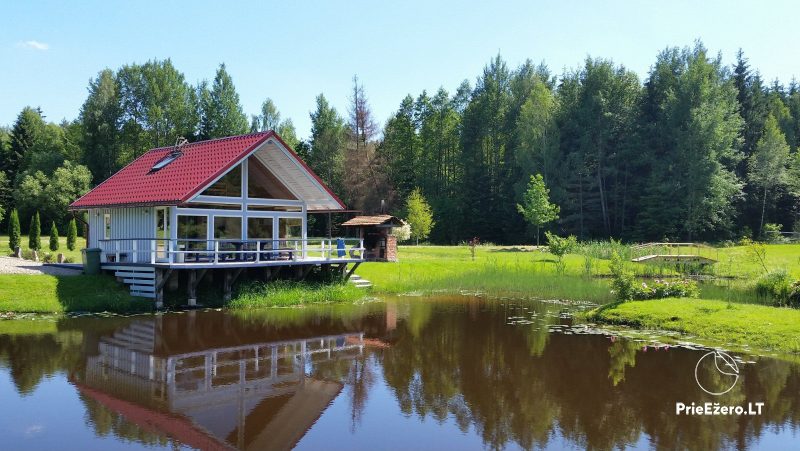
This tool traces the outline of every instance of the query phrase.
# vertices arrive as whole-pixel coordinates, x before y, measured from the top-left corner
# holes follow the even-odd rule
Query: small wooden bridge
[[[648,243],[632,247],[634,254],[641,254],[632,258],[631,261],[637,263],[645,263],[668,264],[681,265],[690,264],[703,266],[715,264],[717,260],[701,255],[702,249],[712,249],[708,246],[697,243],[679,243],[662,242],[658,243]]]

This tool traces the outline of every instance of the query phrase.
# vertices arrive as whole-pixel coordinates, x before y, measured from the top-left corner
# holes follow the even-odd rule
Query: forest
[[[545,228],[560,234],[572,234],[583,240],[615,238],[627,241],[673,240],[716,241],[763,236],[766,231],[800,231],[800,85],[765,81],[740,50],[733,64],[727,64],[698,42],[690,47],[666,49],[658,53],[644,81],[620,64],[604,58],[588,58],[578,67],[556,75],[543,63],[526,62],[513,69],[499,55],[491,59],[473,82],[464,81],[452,91],[442,88],[407,95],[383,126],[373,117],[364,85],[354,76],[349,104],[340,112],[320,93],[311,114],[311,136],[300,139],[290,118],[283,118],[272,100],[266,98],[259,113],[247,117],[225,64],[220,64],[213,80],[191,85],[169,59],[102,70],[89,83],[87,97],[75,120],[52,123],[38,107],[25,107],[12,125],[0,128],[0,217],[17,208],[23,225],[38,210],[44,224],[66,225],[68,204],[150,148],[173,145],[180,136],[195,141],[265,130],[276,130],[351,208],[367,213],[384,212],[404,216],[406,199],[417,187],[432,206],[434,224],[429,240],[433,243],[452,244],[478,237],[485,243],[531,243],[537,234],[517,210],[532,175],[540,174],[561,214]],[[309,233],[323,234],[323,221],[316,221]]]

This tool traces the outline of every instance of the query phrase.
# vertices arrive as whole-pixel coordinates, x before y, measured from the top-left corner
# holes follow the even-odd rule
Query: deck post
[[[224,269],[224,283],[223,290],[224,288],[223,300],[226,302],[231,300],[232,296],[232,286],[233,272],[229,269]]]
[[[189,270],[189,279],[187,287],[188,291],[188,305],[192,307],[197,305],[197,287],[202,279],[208,271],[206,268],[201,270]]]
[[[155,273],[156,277],[155,284],[156,308],[160,309],[163,308],[163,299],[164,287],[169,280],[173,272],[173,269],[164,269],[156,268]],[[177,280],[177,274],[173,279]]]
[[[197,281],[197,270],[189,270],[189,278],[187,287],[188,291],[188,306],[195,306],[197,297],[196,293]]]
[[[157,310],[163,308],[163,286],[165,281],[164,278],[163,270],[159,268],[155,268],[155,306]]]
[[[236,281],[242,272],[243,272],[244,268],[236,268],[234,269],[224,269],[224,282],[223,289],[224,293],[223,297],[224,301],[230,301],[232,297],[232,289],[233,285]]]

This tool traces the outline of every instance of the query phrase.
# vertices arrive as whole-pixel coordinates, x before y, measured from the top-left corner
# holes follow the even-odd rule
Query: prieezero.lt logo
[[[717,350],[707,352],[697,362],[695,369],[695,378],[700,388],[707,393],[713,395],[722,395],[732,390],[738,381],[739,377],[739,369],[734,359],[728,354]],[[708,361],[713,358],[712,374],[715,370],[719,375],[719,379],[713,388],[707,378],[701,378],[701,364],[708,368]]]

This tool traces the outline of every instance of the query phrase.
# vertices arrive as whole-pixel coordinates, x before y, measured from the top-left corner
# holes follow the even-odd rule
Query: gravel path
[[[83,272],[79,270],[44,265],[40,262],[38,262],[10,257],[0,257],[0,274],[18,274],[41,275],[43,274],[65,276],[79,275]]]

